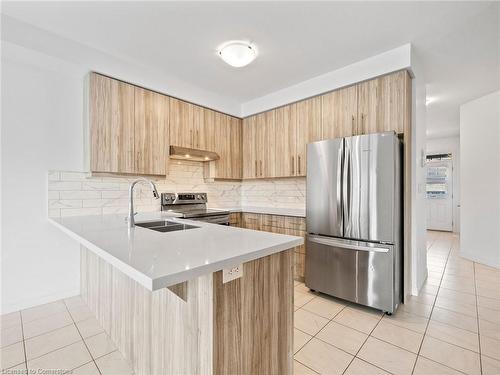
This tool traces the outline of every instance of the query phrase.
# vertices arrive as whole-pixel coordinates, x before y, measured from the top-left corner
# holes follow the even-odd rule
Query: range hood
[[[220,156],[216,152],[205,150],[195,149],[177,146],[172,146],[171,144],[169,151],[170,158],[173,159],[188,160],[205,162],[208,161],[220,160]]]

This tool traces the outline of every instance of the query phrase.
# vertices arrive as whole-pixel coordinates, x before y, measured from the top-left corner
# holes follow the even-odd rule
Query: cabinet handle
[[[352,115],[352,125],[351,132],[354,131],[354,127],[355,119],[354,115]]]
[[[200,147],[199,142],[200,142],[199,137],[199,132],[200,131],[196,130],[196,144],[198,148]]]
[[[361,117],[361,128],[360,132],[361,134],[365,134],[364,125],[364,115],[362,112]]]
[[[262,161],[262,160],[260,160],[260,176],[264,175],[263,174]]]
[[[301,173],[301,157],[299,154],[298,159],[298,175],[302,174]]]
[[[255,160],[255,175],[257,178],[258,174],[258,167],[257,160]]]
[[[294,158],[292,155],[291,160],[291,174],[294,175]]]
[[[190,145],[194,145],[193,131],[191,129],[190,132]]]

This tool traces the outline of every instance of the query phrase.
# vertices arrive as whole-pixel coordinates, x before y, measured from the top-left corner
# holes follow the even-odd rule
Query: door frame
[[[433,165],[437,166],[441,163],[449,163],[451,173],[447,180],[451,188],[449,193],[451,194],[451,230],[442,230],[442,231],[454,233],[455,231],[455,197],[454,190],[455,192],[454,179],[454,156],[452,152],[434,152],[426,154],[426,168]],[[438,229],[433,229],[425,228],[428,230],[432,230],[441,231]],[[427,183],[427,169],[426,171],[426,185]],[[426,194],[426,201],[428,199]],[[426,226],[427,228],[427,221]]]

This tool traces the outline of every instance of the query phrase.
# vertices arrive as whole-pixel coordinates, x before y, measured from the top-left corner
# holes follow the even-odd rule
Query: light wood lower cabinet
[[[299,217],[276,215],[253,213],[232,213],[230,216],[230,222],[236,223],[231,225],[238,226],[249,229],[265,231],[282,234],[304,237],[304,242],[306,234],[305,218]],[[306,248],[304,244],[293,248],[294,258],[294,279],[304,282],[305,258]]]

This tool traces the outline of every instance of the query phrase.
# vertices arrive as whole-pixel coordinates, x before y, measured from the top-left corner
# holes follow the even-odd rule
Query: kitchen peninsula
[[[273,374],[292,374],[293,302],[293,253],[290,249],[303,243],[303,238],[179,219],[167,213],[138,214],[137,222],[168,220],[172,223],[193,225],[197,228],[163,233],[139,226],[128,229],[122,215],[85,216],[50,219],[53,224],[81,243],[81,295],[118,348],[132,366],[136,374]],[[224,283],[222,270],[234,267],[243,264],[241,277]]]

